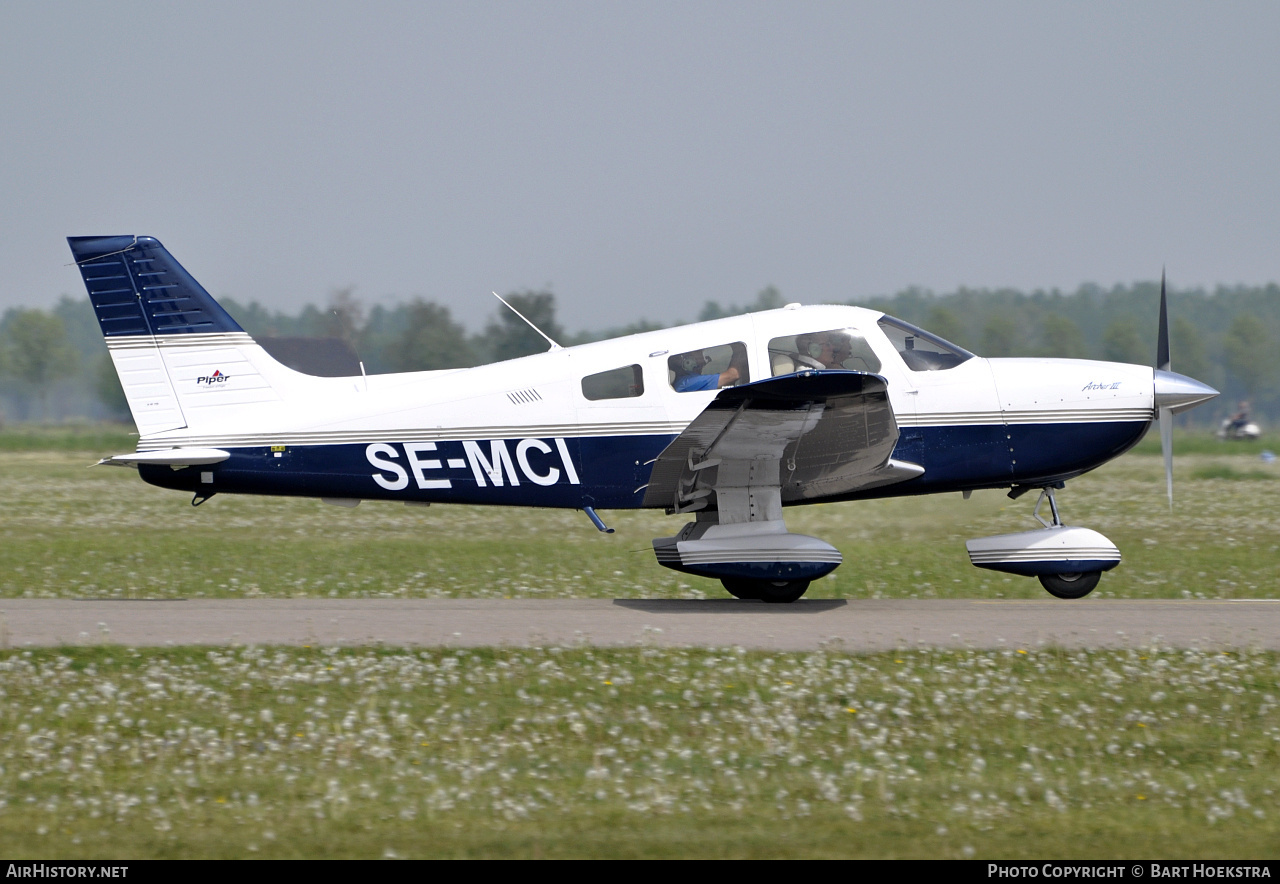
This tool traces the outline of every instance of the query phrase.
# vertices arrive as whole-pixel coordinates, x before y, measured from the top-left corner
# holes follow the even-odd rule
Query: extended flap
[[[887,391],[887,381],[877,374],[843,371],[813,371],[782,376],[747,385],[724,389],[659,456],[652,472],[643,504],[682,510],[714,491],[722,471],[735,477],[749,474],[751,485],[779,485],[783,504],[826,497],[912,478],[923,473],[922,467],[889,460],[899,434]]]

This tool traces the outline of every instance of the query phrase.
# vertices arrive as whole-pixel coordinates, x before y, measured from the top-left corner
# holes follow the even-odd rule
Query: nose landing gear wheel
[[[1052,595],[1061,599],[1077,599],[1085,597],[1094,590],[1100,579],[1102,571],[1052,575],[1040,575],[1039,579],[1045,589]]]
[[[721,582],[727,591],[737,598],[747,600],[759,600],[769,603],[790,603],[799,599],[808,589],[810,581],[806,580],[784,581],[774,581],[739,578],[722,578]]]

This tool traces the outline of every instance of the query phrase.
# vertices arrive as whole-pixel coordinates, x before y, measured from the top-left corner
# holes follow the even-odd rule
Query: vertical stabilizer
[[[156,238],[141,236],[73,237],[67,239],[80,270],[138,430],[145,437],[187,428],[192,432],[214,431],[246,406],[281,401],[278,388],[306,379],[271,358],[173,257]]]

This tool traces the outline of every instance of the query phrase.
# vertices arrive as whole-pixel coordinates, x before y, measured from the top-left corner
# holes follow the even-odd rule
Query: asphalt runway
[[[412,600],[262,599],[244,600],[54,600],[0,599],[0,648],[111,644],[127,646],[282,644],[286,645],[501,646],[593,645],[602,646],[665,645],[791,650],[827,648],[859,652],[917,647],[1006,648],[1051,646],[1101,648],[1166,646],[1170,647],[1280,649],[1280,600],[806,600],[779,606],[730,599],[700,600],[565,599],[547,600],[452,599]]]

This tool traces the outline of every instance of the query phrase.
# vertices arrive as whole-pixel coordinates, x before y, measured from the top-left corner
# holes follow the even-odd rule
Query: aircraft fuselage
[[[212,335],[177,335],[157,339],[188,425],[144,434],[138,450],[203,447],[227,450],[231,457],[208,466],[139,465],[141,476],[153,485],[196,492],[291,495],[356,501],[366,499],[606,509],[641,507],[654,460],[715,397],[719,383],[751,383],[791,371],[858,370],[884,377],[899,435],[892,458],[921,466],[924,473],[903,482],[804,502],[1053,484],[1079,475],[1117,456],[1139,440],[1154,418],[1153,369],[1135,365],[1068,359],[986,359],[965,353],[930,367],[919,355],[934,345],[869,309],[838,306],[793,307],[566,348],[470,369],[343,378],[314,378],[280,367],[242,332],[223,360],[209,356]],[[816,364],[801,351],[822,352],[811,340],[839,332],[854,344],[844,365]],[[692,352],[705,361],[684,391],[679,358]],[[284,399],[272,391],[283,372],[294,394]],[[202,353],[184,368],[183,349]]]

